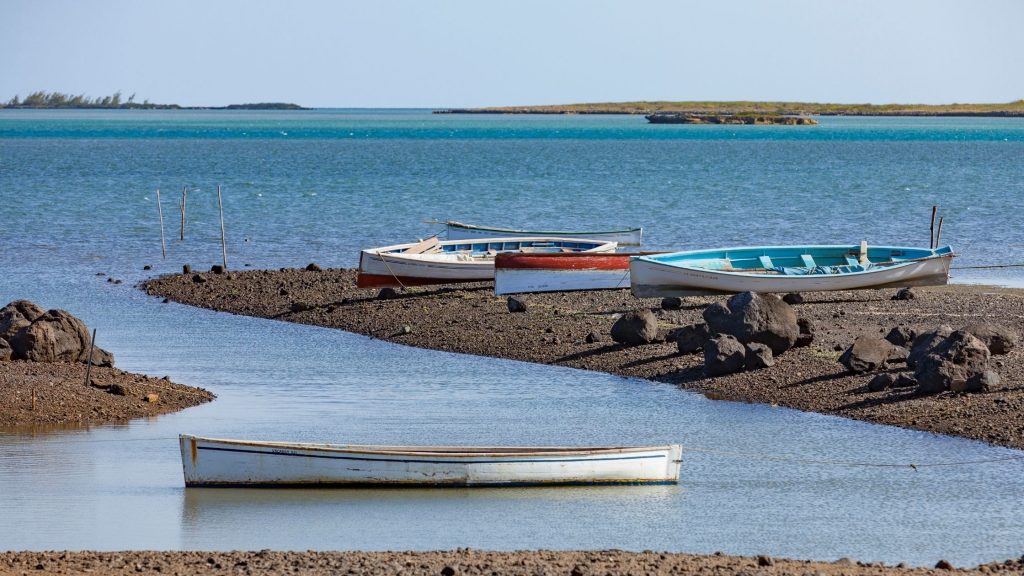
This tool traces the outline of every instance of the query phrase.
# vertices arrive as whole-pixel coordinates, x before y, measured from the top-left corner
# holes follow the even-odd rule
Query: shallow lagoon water
[[[789,241],[844,241],[864,235],[919,245],[932,202],[947,207],[946,236],[972,265],[1021,258],[1020,228],[1012,226],[1024,148],[1021,125],[1000,120],[824,119],[820,132],[715,130],[653,133],[635,118],[457,118],[410,112],[319,112],[302,115],[199,113],[132,115],[59,112],[0,116],[0,198],[6,214],[0,233],[0,301],[24,298],[72,311],[98,330],[98,344],[114,352],[119,367],[209,388],[220,396],[211,404],[156,419],[83,430],[0,433],[1,549],[247,549],[626,548],[930,563],[942,557],[962,565],[1019,555],[1024,523],[1022,461],[914,469],[804,464],[687,451],[680,486],[446,490],[183,490],[175,436],[181,432],[230,437],[366,443],[591,444],[674,442],[716,450],[819,460],[895,463],[990,460],[1022,454],[974,442],[764,406],[712,401],[663,384],[596,373],[405,348],[335,331],[162,304],[133,287],[147,275],[220,262],[214,184],[224,183],[231,266],[353,265],[357,248],[430,232],[419,219],[433,216],[502,224],[557,225],[569,215],[594,226],[643,223],[650,247]],[[177,241],[174,202],[182,183],[193,185],[186,242]],[[163,187],[170,257],[160,261],[153,188]],[[994,275],[1007,284],[1020,281],[1011,269]],[[993,255],[995,245],[1009,246],[1006,256]]]

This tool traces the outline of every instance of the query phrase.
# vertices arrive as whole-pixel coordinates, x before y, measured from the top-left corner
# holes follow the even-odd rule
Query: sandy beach
[[[925,331],[944,324],[957,328],[974,321],[986,321],[1024,330],[1024,291],[971,285],[956,285],[917,290],[914,300],[893,300],[894,290],[810,293],[794,308],[814,324],[816,333],[811,346],[786,351],[771,368],[710,378],[703,375],[701,354],[681,355],[672,341],[625,347],[612,342],[608,333],[617,315],[630,310],[654,309],[662,332],[700,321],[704,306],[725,298],[703,297],[686,299],[680,310],[662,310],[660,299],[637,300],[626,290],[524,295],[529,311],[510,314],[505,298],[495,296],[489,283],[412,288],[393,299],[380,299],[376,290],[356,288],[354,270],[283,269],[276,271],[256,270],[224,274],[170,275],[150,280],[144,287],[151,294],[191,305],[234,313],[341,329],[410,346],[580,368],[655,380],[703,393],[710,398],[768,404],[980,440],[1001,446],[1024,448],[1024,425],[1018,417],[1024,406],[1024,353],[1020,348],[993,358],[1001,383],[984,393],[922,395],[901,387],[872,393],[866,387],[873,374],[849,374],[836,360],[858,335],[882,336],[897,325]],[[907,372],[905,366],[889,366],[889,373]]]

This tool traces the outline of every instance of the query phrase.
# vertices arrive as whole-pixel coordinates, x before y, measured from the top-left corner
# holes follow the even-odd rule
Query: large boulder
[[[703,350],[704,354],[704,371],[707,376],[718,376],[738,372],[744,369],[746,348],[738,339],[730,335],[717,334],[705,342]]]
[[[972,323],[962,329],[974,336],[986,344],[991,354],[1001,355],[1009,353],[1017,344],[1020,338],[1019,334],[1014,330],[1008,327],[996,324],[980,323]]]
[[[635,345],[651,343],[657,338],[658,332],[657,318],[649,309],[639,311],[631,311],[624,314],[614,323],[611,329],[611,336],[614,341],[620,344]]]
[[[889,331],[885,338],[894,345],[906,348],[912,344],[917,335],[916,331],[908,327],[902,326],[896,326]]]
[[[9,341],[11,337],[21,329],[28,326],[35,320],[43,315],[46,311],[31,301],[25,300],[18,300],[10,303],[0,309],[0,340],[4,340]]]
[[[705,308],[703,315],[708,325],[710,332],[731,335],[744,344],[755,342],[767,345],[776,356],[793,347],[800,334],[797,316],[793,308],[774,295],[749,292],[744,292],[732,296],[725,304],[717,303]]]
[[[840,357],[838,361],[845,366],[850,373],[861,373],[873,371],[882,368],[892,353],[893,346],[889,341],[879,338],[860,336],[854,342]]]
[[[998,382],[998,378],[993,379],[991,375],[987,375],[990,352],[985,343],[966,331],[958,330],[931,348],[925,356],[917,361],[914,374],[918,384],[918,391],[924,393],[936,393],[948,390],[953,391],[980,391],[986,389],[993,381]]]
[[[694,354],[703,350],[704,344],[711,336],[706,323],[698,323],[691,325],[685,326],[674,331],[674,339],[677,345],[678,351],[682,354]]]
[[[3,339],[0,339],[0,362],[6,362],[11,360],[13,355],[13,351],[7,341]]]
[[[91,337],[84,322],[64,310],[49,310],[29,324],[16,332],[10,339],[13,359],[41,362],[85,362],[89,357],[90,341]],[[113,355],[99,348],[93,350],[92,361],[100,365],[113,366]]]
[[[949,325],[941,325],[934,330],[918,334],[913,340],[906,362],[909,368],[915,368],[919,360],[928,354],[936,346],[944,341],[954,331]]]
[[[770,348],[764,344],[754,342],[745,345],[745,367],[749,370],[755,370],[770,367],[774,365],[774,358]]]

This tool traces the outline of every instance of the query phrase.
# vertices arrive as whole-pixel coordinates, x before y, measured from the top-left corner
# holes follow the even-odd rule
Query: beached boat
[[[361,251],[357,286],[364,288],[379,287],[398,287],[493,280],[494,276],[494,262],[496,255],[505,252],[536,253],[613,252],[617,243],[607,241],[550,237],[518,237],[439,241],[436,236],[420,242],[369,249]]]
[[[502,236],[533,236],[594,239],[615,242],[621,246],[639,246],[642,241],[642,227],[607,230],[579,231],[542,231],[481,226],[449,220],[447,221],[430,221],[446,225],[447,239],[452,240]]]
[[[746,291],[769,292],[790,292],[867,289],[947,284],[951,259],[955,256],[949,246],[933,249],[880,246],[872,246],[863,243],[853,246],[800,246],[748,247],[680,252],[631,258],[630,264],[632,293],[639,297],[655,297],[715,293],[734,293]]]
[[[577,484],[658,484],[677,483],[682,451],[679,445],[632,447],[573,448],[553,447],[466,447],[386,446],[312,444],[214,439],[181,434],[179,438],[186,487],[273,487],[389,485],[414,486],[503,486]]]
[[[659,254],[655,252],[642,253],[588,253],[554,254],[505,253],[495,257],[495,293],[499,295],[516,293],[616,289],[630,288],[630,258],[634,256]]]

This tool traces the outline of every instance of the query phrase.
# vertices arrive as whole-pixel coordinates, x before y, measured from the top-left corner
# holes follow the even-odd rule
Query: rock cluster
[[[704,374],[715,376],[769,367],[775,364],[775,358],[791,348],[810,345],[814,337],[814,327],[810,321],[798,317],[794,309],[782,299],[771,294],[745,292],[732,296],[727,302],[710,304],[703,312],[705,322],[682,327],[674,331],[670,336],[676,343],[680,354],[704,353]]]
[[[895,327],[883,338],[859,337],[838,360],[852,373],[861,373],[876,371],[891,363],[905,362],[914,374],[881,374],[874,376],[867,386],[870,391],[876,392],[891,388],[917,387],[917,393],[932,394],[946,391],[959,392],[980,392],[999,386],[1000,378],[990,364],[990,356],[1007,353],[1015,348],[1020,337],[1013,329],[994,324],[974,323],[958,330],[946,325],[919,334],[907,327]]]
[[[88,359],[91,337],[85,324],[78,318],[63,310],[45,310],[29,300],[17,300],[0,309],[0,361],[21,360],[40,362],[84,362]],[[113,366],[113,354],[98,348],[93,348],[92,364],[103,366]]]

